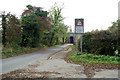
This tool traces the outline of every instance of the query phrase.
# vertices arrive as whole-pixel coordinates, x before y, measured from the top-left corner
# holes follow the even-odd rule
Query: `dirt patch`
[[[61,73],[55,72],[45,72],[47,71],[43,72],[38,72],[30,70],[20,69],[19,70],[13,71],[6,74],[4,74],[3,73],[2,78],[37,78],[35,77],[40,78],[48,78],[49,76],[55,74],[53,75],[59,74]]]

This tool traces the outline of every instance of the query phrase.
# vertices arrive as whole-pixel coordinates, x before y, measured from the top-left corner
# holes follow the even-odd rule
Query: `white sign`
[[[84,32],[83,27],[77,26],[76,26],[76,33],[84,33],[83,30]]]

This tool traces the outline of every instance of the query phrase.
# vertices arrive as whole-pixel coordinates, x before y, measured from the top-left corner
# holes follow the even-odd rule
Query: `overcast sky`
[[[84,27],[85,32],[97,29],[101,30],[102,29],[107,29],[110,25],[111,27],[111,22],[116,21],[118,18],[118,3],[120,0],[0,0],[0,11],[4,11],[11,12],[11,13],[16,15],[16,16],[20,17],[21,14],[26,7],[26,5],[30,4],[34,6],[41,7],[43,7],[43,9],[49,11],[50,7],[56,2],[58,5],[62,5],[64,2],[64,8],[62,12],[62,14],[65,18],[64,22],[65,22],[66,25],[71,26],[74,31],[74,21],[75,23],[74,19],[77,18],[84,18],[84,25],[85,29]]]

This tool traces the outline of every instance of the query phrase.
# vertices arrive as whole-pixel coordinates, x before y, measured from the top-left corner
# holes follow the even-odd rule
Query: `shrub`
[[[82,43],[83,49],[83,51],[86,52],[91,53],[104,55],[108,55],[112,56],[119,55],[118,53],[120,52],[118,52],[120,48],[120,42],[117,41],[120,39],[120,36],[118,36],[118,32],[120,31],[120,26],[119,26],[116,28],[117,27],[113,28],[113,27],[107,30],[103,30],[99,31],[98,30],[90,32],[84,33],[83,35],[83,39],[82,37],[83,41]],[[80,44],[80,38],[79,40],[79,46]]]

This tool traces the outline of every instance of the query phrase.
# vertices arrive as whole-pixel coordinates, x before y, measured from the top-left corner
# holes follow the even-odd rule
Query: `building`
[[[68,42],[66,43],[71,43],[72,44],[76,42],[76,34],[74,33],[69,33],[69,34],[66,41]],[[80,39],[81,35],[82,34],[78,34],[78,39]]]
[[[67,43],[73,43],[75,39],[75,33],[69,33],[69,34],[67,38]]]

